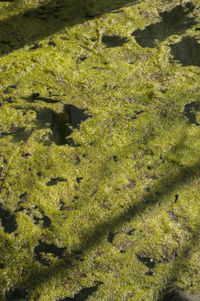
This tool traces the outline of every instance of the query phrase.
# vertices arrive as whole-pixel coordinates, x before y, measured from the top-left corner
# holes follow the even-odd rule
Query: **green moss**
[[[0,176],[1,203],[0,208],[0,230],[2,255],[0,261],[0,292],[2,300],[19,290],[20,300],[24,300],[27,291],[27,299],[40,301],[57,300],[78,294],[82,289],[99,283],[97,290],[88,296],[88,300],[160,300],[165,288],[177,287],[194,294],[199,295],[199,204],[198,200],[199,188],[199,89],[200,79],[198,66],[182,66],[180,61],[174,61],[169,45],[179,42],[185,36],[199,37],[198,1],[192,1],[196,9],[188,14],[195,17],[196,23],[182,33],[170,35],[151,48],[143,47],[137,43],[133,33],[137,29],[142,30],[150,24],[161,21],[160,13],[171,10],[180,3],[186,8],[187,1],[155,1],[145,0],[136,5],[126,7],[127,1],[110,1],[109,5],[103,1],[63,1],[22,1],[0,4],[1,19],[0,64]],[[75,127],[64,107],[70,104],[88,113],[88,118]],[[196,122],[192,124],[184,105],[196,102],[194,109]],[[148,259],[155,264],[152,269],[147,266]]]

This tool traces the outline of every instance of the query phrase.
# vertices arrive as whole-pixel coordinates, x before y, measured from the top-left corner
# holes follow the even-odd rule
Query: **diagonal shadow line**
[[[67,27],[70,27],[76,24],[83,23],[89,19],[92,19],[107,12],[111,12],[116,9],[133,5],[140,3],[135,0],[131,2],[130,0],[113,0],[103,1],[102,5],[102,0],[96,1],[96,8],[94,13],[91,12],[90,4],[94,6],[95,1],[91,0],[51,0],[48,4],[40,6],[36,8],[26,10],[25,12],[7,18],[0,21],[0,55],[5,55],[13,51],[23,47],[28,44],[31,44],[50,36]]]
[[[147,209],[153,208],[157,202],[163,202],[162,198],[168,195],[182,185],[188,181],[193,177],[195,177],[199,174],[200,166],[200,159],[198,161],[189,166],[183,168],[173,176],[169,177],[168,175],[164,176],[161,181],[157,184],[155,186],[150,193],[145,193],[140,199],[130,206],[118,216],[107,222],[101,222],[96,226],[92,235],[88,236],[87,240],[83,241],[79,249],[75,251],[80,255],[86,251],[90,249],[99,243],[105,236],[109,229],[113,229],[115,226],[119,226],[128,221],[132,219],[137,215],[143,213]],[[43,268],[39,271],[32,271],[29,277],[24,281],[18,284],[17,289],[25,288],[28,289],[33,289],[55,276],[61,269],[66,268],[70,269],[69,261],[64,262],[58,261],[46,269]],[[68,259],[71,257],[69,255]]]
[[[184,269],[183,263],[186,258],[191,255],[190,253],[192,249],[194,250],[198,245],[200,241],[199,230],[200,232],[200,227],[196,227],[198,228],[194,231],[193,231],[191,239],[182,246],[181,247],[181,251],[177,256],[173,263],[173,266],[170,272],[167,276],[166,282],[164,286],[164,288],[160,293],[160,295],[158,301],[162,301],[167,299],[163,298],[165,297],[165,295],[172,291],[173,291],[174,288],[177,288],[172,284],[177,281],[176,280],[177,271],[179,271],[179,275],[181,272],[181,270],[185,270]],[[190,300],[192,301],[194,299]]]

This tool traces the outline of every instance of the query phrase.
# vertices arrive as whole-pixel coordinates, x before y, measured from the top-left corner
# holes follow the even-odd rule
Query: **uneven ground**
[[[0,1],[0,187],[1,191],[0,212],[0,300],[61,301],[73,300],[78,301],[88,300],[115,301],[127,300],[140,301],[161,301],[164,294],[174,287],[195,295],[200,296],[200,118],[200,1],[168,0],[142,0],[135,4],[128,1],[100,0],[15,0],[10,2]]]

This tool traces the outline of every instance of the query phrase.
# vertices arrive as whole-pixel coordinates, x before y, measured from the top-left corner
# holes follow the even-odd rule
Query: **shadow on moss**
[[[180,171],[173,176],[169,176],[166,174],[160,181],[160,182],[151,189],[151,192],[144,194],[140,199],[121,214],[115,218],[108,222],[104,223],[99,223],[96,227],[92,235],[87,238],[87,240],[83,241],[81,246],[79,250],[77,250],[80,254],[91,248],[99,243],[107,232],[113,230],[117,226],[119,226],[128,221],[134,218],[141,213],[154,207],[156,203],[161,202],[162,198],[166,196],[176,189],[181,186],[199,173],[200,165],[200,161],[199,161],[187,167],[182,167]],[[55,277],[56,273],[61,269],[67,264],[67,267],[70,268],[69,262],[65,263],[65,259],[61,262],[59,261],[51,265],[45,270],[32,271],[27,279],[23,282],[18,284],[16,290],[23,290],[25,289],[32,290],[43,282],[48,281],[51,277]],[[175,270],[177,270],[182,259],[185,255],[185,252],[194,247],[195,243],[196,245],[199,240],[198,235],[199,228],[193,235],[193,238],[185,248],[183,248],[179,255],[174,262],[174,266],[173,270],[171,274],[171,280],[174,276]]]
[[[132,33],[136,40],[138,44],[139,44],[143,47],[148,47],[152,48],[156,46],[155,40],[164,41],[168,36],[175,34],[182,34],[182,33],[196,24],[194,17],[190,17],[189,14],[194,8],[193,4],[189,2],[185,7],[179,5],[174,8],[170,11],[166,11],[162,13],[160,13],[161,21],[148,26],[143,30],[138,29]]]
[[[75,24],[84,23],[89,17],[90,19],[107,12],[112,12],[112,10],[125,6],[133,5],[138,3],[138,1],[133,2],[125,0],[120,0],[116,1],[112,0],[106,1],[102,0],[98,1],[90,0],[81,0],[83,1],[76,0],[72,1],[68,0],[52,0],[45,5],[42,5],[37,8],[29,9],[19,14],[0,21],[0,33],[1,37],[0,44],[0,54],[3,55],[7,54],[28,44],[37,43],[38,41],[56,33],[66,27],[74,26]],[[35,46],[31,46],[31,50],[35,49]]]

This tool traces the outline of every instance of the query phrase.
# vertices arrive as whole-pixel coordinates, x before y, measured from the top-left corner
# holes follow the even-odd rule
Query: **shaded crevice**
[[[118,161],[118,157],[115,155],[113,155],[112,158],[114,162],[117,162]]]
[[[122,5],[118,5],[116,0],[115,3],[115,7],[114,5],[111,9],[111,7],[108,9],[96,12],[91,13],[87,13],[86,16],[88,18],[94,18],[99,17],[103,14],[110,13],[120,13],[124,11],[122,10],[115,10],[120,8],[122,7],[130,7],[136,5],[140,3],[140,1],[129,2],[123,1],[123,6]]]
[[[188,3],[186,7],[179,5],[173,8],[172,10],[163,12],[159,15],[162,20],[159,22],[152,24],[148,26],[143,30],[138,29],[132,33],[136,41],[140,46],[144,47],[148,47],[152,48],[156,46],[155,40],[164,41],[168,37],[175,34],[181,34],[196,24],[195,18],[189,16],[190,12],[194,9],[193,3]]]
[[[5,90],[3,92],[4,94],[8,94],[13,92],[14,91],[12,90],[17,88],[17,84],[15,84],[7,86]]]
[[[3,208],[2,204],[0,204],[0,217],[1,223],[4,229],[4,232],[7,233],[11,233],[16,231],[18,224],[17,226],[16,217],[13,213],[12,215],[9,210]]]
[[[34,250],[36,257],[36,258],[40,263],[44,265],[48,265],[50,264],[50,260],[46,258],[43,258],[41,253],[50,253],[55,256],[61,258],[63,254],[66,249],[66,247],[60,248],[58,247],[54,244],[50,244],[40,241],[39,242],[38,246],[35,247]]]
[[[51,178],[51,180],[49,180],[46,184],[46,186],[51,186],[55,185],[59,182],[67,182],[67,180],[66,179],[61,177],[56,177],[58,178]]]
[[[80,63],[86,60],[87,58],[87,56],[85,55],[81,55],[77,58],[76,63],[76,64]]]
[[[3,269],[5,266],[5,264],[0,262],[0,269]]]
[[[73,129],[78,128],[81,123],[82,122],[86,120],[89,116],[89,115],[85,113],[85,110],[77,108],[75,106],[67,104],[63,106],[63,111],[59,113],[56,112],[50,109],[45,108],[37,111],[37,115],[38,127],[41,128],[45,128],[50,127],[51,131],[52,129],[52,134],[50,138],[50,143],[51,141],[58,145],[63,145],[67,144],[71,146],[77,146],[74,142],[72,138],[67,138],[73,131]]]
[[[92,235],[88,235],[87,239],[83,240],[81,245],[78,250],[82,254],[97,245],[97,243],[105,238],[105,235],[108,231],[108,229],[113,229],[114,227],[118,227],[128,222],[146,210],[152,210],[154,206],[152,203],[152,199],[156,191],[160,195],[161,201],[166,198],[163,196],[169,196],[173,191],[177,191],[178,188],[186,183],[198,173],[200,168],[200,161],[197,160],[192,164],[186,167],[182,167],[176,174],[170,176],[166,170],[166,173],[157,184],[153,187],[151,192],[148,197],[145,194],[145,203],[144,200],[144,195],[135,203],[131,205],[121,213],[115,217],[108,221],[100,221]],[[41,285],[45,281],[49,281],[59,273],[60,269],[63,268],[63,263],[59,259],[47,269],[42,269],[36,270],[32,269],[29,277],[19,283],[19,287],[30,287],[30,286],[35,288]],[[193,234],[189,244],[187,240],[185,246],[189,251],[191,247],[195,247],[198,245],[199,241],[198,229],[196,229],[194,234]],[[174,261],[169,277],[168,276],[169,281],[180,267],[179,265],[180,261]],[[183,256],[185,256],[185,252],[182,251],[178,254],[180,259]],[[177,248],[173,253],[175,257],[177,253]],[[141,257],[146,257],[144,256],[138,255]]]
[[[42,48],[42,44],[38,43],[35,43],[34,45],[29,48],[29,51],[35,50],[39,48]]]
[[[125,233],[130,236],[131,234],[132,236],[132,234],[136,229],[133,228],[131,229],[130,230]]]
[[[31,95],[27,97],[23,97],[22,99],[24,99],[29,102],[44,101],[42,102],[49,103],[55,103],[62,102],[58,99],[54,99],[46,97],[44,97],[40,96],[40,93],[35,93],[31,94]],[[29,49],[37,49],[33,47],[31,48]]]
[[[115,234],[111,231],[109,231],[107,235],[107,240],[108,242],[113,243],[114,235]]]
[[[86,113],[85,110],[78,108],[73,105],[69,104],[65,104],[67,105],[64,105],[64,112],[69,115],[69,125],[70,125],[74,128],[78,128],[81,123],[82,122],[86,120],[87,118],[92,117]]]
[[[145,274],[149,276],[152,276],[153,274],[153,270],[155,266],[155,262],[153,258],[145,257],[137,255],[136,254],[137,259],[149,269]]]
[[[176,203],[179,197],[179,195],[177,194],[175,194],[174,203]]]
[[[123,46],[123,45],[129,41],[128,38],[119,36],[120,35],[110,35],[112,36],[107,35],[103,35],[102,38],[102,42],[105,46],[106,48],[119,47]]]
[[[97,291],[99,285],[103,283],[101,282],[99,282],[95,285],[90,287],[84,288],[81,290],[71,298],[72,297],[65,297],[67,298],[56,300],[59,301],[83,301],[87,300],[89,296],[90,296],[95,292]]]
[[[88,18],[99,16],[106,12],[110,12],[124,6],[124,7],[134,5],[139,3],[139,1],[131,2],[125,0],[115,1],[117,0],[103,1],[93,1],[93,5],[88,5],[87,1],[80,1],[76,0],[72,1],[59,1],[51,0],[46,3],[42,3],[37,7],[31,8],[0,21],[0,27],[2,35],[0,49],[0,53],[3,55],[29,44],[36,44],[39,40],[43,40],[47,37],[51,36],[67,27],[70,27],[76,24],[80,24],[86,22]],[[29,28],[31,23],[31,30],[24,30],[24,28]],[[10,33],[12,29],[12,35]]]
[[[44,215],[43,216],[40,220],[42,220],[44,228],[46,228],[50,226],[51,225],[51,221],[49,217]]]
[[[56,47],[56,43],[53,41],[49,41],[48,44],[50,46]]]
[[[22,300],[20,301],[24,300],[23,301],[27,300],[28,292],[28,290],[26,289],[22,290],[15,288],[17,289],[11,290],[5,294],[5,301],[9,301]]]
[[[23,151],[21,156],[24,158],[27,158],[33,155],[29,154],[31,153],[25,152]]]
[[[76,177],[76,183],[79,184],[83,178],[84,177]]]
[[[3,98],[3,100],[4,102],[13,103],[15,102],[13,98],[10,96],[6,98]]]
[[[25,213],[33,218],[34,224],[38,225],[41,221],[44,228],[46,228],[50,226],[51,225],[51,221],[49,217],[43,213],[45,212],[39,208],[36,206],[35,206],[32,208],[28,208],[24,207],[24,203],[27,203],[28,199],[26,194],[25,193],[20,195],[20,202],[18,202],[18,206],[15,211],[15,212],[19,212],[24,211]]]
[[[200,301],[200,298],[193,295],[191,295],[177,288],[174,289],[164,294],[164,296],[161,301]]]
[[[34,128],[39,129],[50,129],[52,133],[46,133],[38,140],[45,145],[51,145],[53,142],[57,145],[63,145],[67,144],[73,147],[79,146],[73,140],[72,138],[68,137],[72,132],[73,134],[73,129],[79,128],[79,125],[88,118],[91,116],[87,114],[86,115],[85,110],[76,107],[70,104],[71,105],[65,104],[67,105],[63,105],[63,109],[61,112],[57,112],[51,109],[47,108],[36,109],[35,107],[31,106],[25,109],[24,113],[25,115],[28,110],[32,110],[36,112],[36,118]],[[0,137],[7,135],[12,135],[15,142],[26,141],[32,132],[26,132],[26,128],[19,128],[12,124],[7,132],[0,131]],[[25,108],[16,105],[15,109],[23,109]]]
[[[77,155],[73,163],[74,165],[78,165],[81,161],[79,157]]]
[[[65,210],[69,210],[72,209],[68,206],[60,199],[59,202],[59,210],[61,211]]]
[[[42,217],[40,218],[34,215],[34,224],[39,224],[40,220],[43,224],[43,227],[46,228],[50,227],[51,223],[51,222],[50,218],[46,215],[44,214],[43,210],[39,210],[39,209],[37,210],[41,213]]]
[[[5,131],[0,131],[0,138],[3,137],[11,135],[13,140],[13,142],[19,142],[26,141],[30,134],[30,133],[25,131],[27,130],[23,127],[18,127],[13,124],[12,124],[9,129],[8,131],[4,132]]]
[[[106,68],[101,67],[97,67],[99,66],[95,67],[95,66],[90,69],[95,70],[104,70]]]
[[[146,111],[142,110],[140,110],[138,111],[133,112],[136,113],[134,115],[128,118],[128,120],[133,120],[137,119],[137,116]]]
[[[24,192],[19,195],[19,199],[24,202],[26,202],[28,200],[28,196],[26,191]]]
[[[200,125],[197,121],[196,119],[198,111],[199,113],[200,111],[200,104],[199,104],[195,102],[190,102],[192,103],[185,104],[184,108],[183,113],[187,118],[189,123],[190,123],[194,124],[198,126]]]
[[[175,44],[171,45],[170,44],[172,54],[174,59],[180,61],[183,67],[188,66],[196,66],[200,67],[200,55],[199,57],[200,49],[200,44],[195,38],[191,37],[187,36],[189,37],[184,37],[181,41]]]

